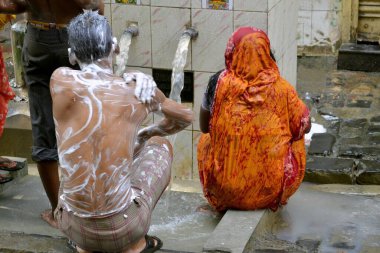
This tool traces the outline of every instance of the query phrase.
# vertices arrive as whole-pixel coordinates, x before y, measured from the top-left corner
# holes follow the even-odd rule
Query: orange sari
[[[8,75],[7,75],[4,61],[3,57],[2,48],[0,44],[0,136],[2,135],[5,122],[8,110],[8,102],[15,97],[15,94],[9,84]],[[6,23],[7,23],[16,17],[13,15],[4,14],[0,14],[0,30],[2,30]]]
[[[15,97],[15,94],[9,84],[8,75],[7,75],[4,61],[3,57],[2,48],[0,45],[0,136],[2,135],[8,110],[8,102]]]
[[[270,208],[275,211],[279,206],[286,204],[287,200],[298,188],[304,177],[306,158],[304,139],[305,130],[309,125],[309,112],[305,104],[299,99],[295,90],[287,81],[281,78],[276,63],[270,56],[270,44],[266,34],[260,30],[248,27],[238,29],[230,39],[225,54],[226,70],[220,75],[216,89],[210,122],[210,133],[202,135],[198,144],[198,163],[200,178],[205,196],[213,207],[219,211],[230,209],[252,210],[262,208]]]

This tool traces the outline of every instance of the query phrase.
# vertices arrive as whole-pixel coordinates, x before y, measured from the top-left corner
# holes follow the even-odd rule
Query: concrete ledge
[[[32,146],[32,131],[27,129],[9,128],[4,128],[4,131],[0,141],[0,156],[12,156],[23,157],[27,158],[28,162],[32,162],[31,156]]]
[[[241,211],[229,210],[224,216],[211,235],[203,247],[203,252],[219,252],[242,253],[260,221],[263,216],[264,216],[265,210],[251,211]]]
[[[343,44],[339,50],[338,63],[338,69],[341,70],[366,71],[371,72],[380,72],[380,46],[378,45],[355,44],[351,43],[346,43],[348,44]]]
[[[36,235],[30,235],[22,233],[18,233],[0,232],[0,238],[3,240],[0,240],[0,252],[5,253],[47,253],[51,252],[60,253],[72,253],[73,251],[67,247],[67,240],[62,237],[55,237]]]
[[[320,183],[329,184],[334,183],[347,184],[351,184],[354,182],[354,178],[353,171],[355,164],[353,159],[332,158],[326,157],[321,157],[309,156],[307,160],[306,169],[305,174],[304,181],[316,183]]]

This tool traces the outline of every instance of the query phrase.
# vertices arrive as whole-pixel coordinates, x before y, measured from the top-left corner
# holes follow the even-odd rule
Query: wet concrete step
[[[366,71],[367,72],[380,72],[380,46],[378,45],[357,44],[351,43],[344,43],[339,50],[338,61],[338,69],[341,70]]]
[[[39,235],[35,234],[34,235],[19,233],[0,232],[0,253],[43,253],[48,252],[63,253],[72,253],[73,251],[67,247],[66,239],[62,237],[55,237],[43,235]]]
[[[0,231],[0,252],[3,253],[72,253],[77,252],[68,246],[66,237],[58,237],[42,235],[34,234],[15,233],[3,232]],[[168,252],[175,253],[182,253],[184,252],[169,250],[171,251],[164,250],[160,250],[156,253],[164,253]]]
[[[246,246],[263,216],[265,215],[265,210],[250,211],[246,211],[228,210],[203,247],[203,252],[214,253],[221,253],[225,252],[234,253],[240,253],[247,252],[245,250]]]
[[[25,158],[16,157],[2,156],[5,158],[22,163],[23,163],[23,168],[19,170],[9,172],[9,173],[13,178],[13,180],[9,182],[2,184],[0,184],[0,194],[12,185],[17,184],[20,178],[25,176],[28,175],[28,168],[27,159]],[[0,173],[2,173],[6,171],[1,171]]]
[[[61,253],[72,252],[66,246],[65,237],[60,231],[52,228],[40,218],[40,213],[49,207],[49,203],[42,186],[38,173],[34,170],[32,165],[30,165],[30,175],[20,178],[17,184],[13,184],[0,194],[0,239],[0,253],[5,252],[33,252],[46,253],[56,252]],[[160,200],[157,204],[152,216],[151,225],[149,234],[157,236],[163,241],[163,249],[159,252],[185,252],[198,253],[202,252],[202,247],[208,239],[223,216],[211,211],[207,208],[207,202],[201,193],[188,192],[166,191]],[[18,234],[19,240],[8,240],[8,238]],[[57,248],[50,248],[54,241]],[[7,234],[10,237],[2,237]],[[31,243],[23,243],[29,240]]]

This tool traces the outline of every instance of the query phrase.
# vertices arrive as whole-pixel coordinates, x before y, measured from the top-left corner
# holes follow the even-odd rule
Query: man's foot
[[[146,235],[145,238],[146,244],[145,248],[139,253],[152,253],[160,249],[163,245],[162,241],[157,237],[153,236]]]
[[[146,236],[142,238],[128,249],[122,252],[123,253],[152,253],[158,250],[162,247],[163,244],[161,240],[157,237],[153,236],[145,235]]]
[[[57,229],[58,229],[58,224],[56,220],[54,219],[53,214],[51,209],[48,209],[44,211],[41,214],[41,218],[45,221],[51,226]]]
[[[13,161],[7,158],[1,157],[0,158],[0,170],[10,171],[14,171],[22,169],[24,167],[24,163]]]
[[[3,184],[8,182],[14,179],[13,178],[11,175],[7,174],[0,174],[0,184]]]

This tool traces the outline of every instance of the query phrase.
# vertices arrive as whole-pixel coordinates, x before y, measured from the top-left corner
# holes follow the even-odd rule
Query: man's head
[[[95,11],[85,11],[84,13],[79,15],[72,20],[68,26],[69,46],[71,49],[70,58],[73,58],[73,52],[77,60],[82,63],[88,64],[100,59],[108,57],[110,55],[113,45],[111,29],[105,17],[101,16]]]

